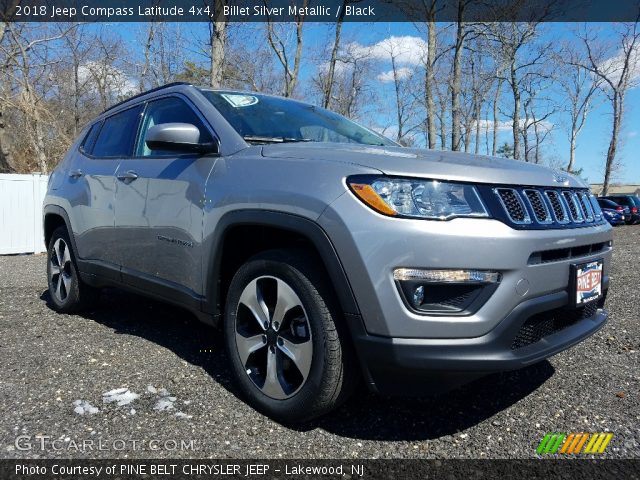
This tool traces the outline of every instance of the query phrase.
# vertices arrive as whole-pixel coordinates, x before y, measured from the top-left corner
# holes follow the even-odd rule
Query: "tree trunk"
[[[575,157],[577,130],[575,122],[572,125],[570,140],[570,153],[569,162],[566,169],[570,173],[574,170]]]
[[[492,150],[492,156],[496,156],[499,120],[498,119],[498,107],[502,85],[502,81],[498,80],[495,94],[493,104],[493,127]]]
[[[622,116],[622,99],[618,93],[614,91],[613,110],[613,121],[611,138],[607,153],[602,194],[604,196],[608,194],[611,178],[612,168],[614,163],[617,147],[619,132]]]
[[[150,66],[150,55],[155,33],[155,23],[150,21],[149,28],[147,38],[144,51],[144,60],[143,69],[140,75],[139,84],[139,88],[140,92],[145,91],[145,80],[149,70]]]
[[[514,159],[519,160],[520,158],[520,132],[521,130],[519,125],[520,119],[521,98],[516,76],[515,64],[511,63],[511,84],[514,102],[512,130],[514,142],[513,147],[513,151]]]
[[[392,53],[391,57],[393,77],[394,77],[394,82],[396,101],[396,110],[398,126],[398,130],[396,139],[399,143],[404,135],[403,128],[403,120],[401,99],[400,84],[398,76],[396,63],[394,55]]]
[[[299,74],[302,53],[303,37],[304,15],[296,21],[296,49],[294,59],[294,67],[287,86],[287,91],[285,96],[289,97],[293,95],[297,82]],[[310,0],[305,0],[303,4],[304,9],[308,6]]]
[[[457,26],[457,30],[453,66],[452,90],[451,95],[451,103],[452,109],[451,113],[452,127],[452,141],[451,150],[456,151],[460,150],[461,128],[460,95],[461,89],[461,64],[464,41],[464,34],[465,24],[459,20]],[[458,2],[458,19],[462,18],[462,2]]]
[[[476,155],[479,154],[480,146],[480,133],[481,129],[480,125],[481,107],[481,100],[479,97],[476,101],[475,108],[475,150],[474,152]]]
[[[331,101],[332,92],[338,51],[339,50],[342,24],[345,16],[347,0],[344,0],[342,6],[341,11],[336,23],[335,30],[334,44],[332,49],[330,61],[324,88],[323,102],[322,104],[323,108],[329,108]]]
[[[210,85],[214,88],[220,88],[223,84],[224,79],[223,75],[223,71],[225,59],[226,29],[228,21],[223,9],[225,0],[215,0],[214,5],[214,12],[215,20],[211,25],[212,29],[211,34],[210,80]]]
[[[432,13],[428,22],[428,41],[427,62],[425,72],[425,96],[427,115],[427,128],[426,135],[429,149],[436,149],[436,124],[435,119],[436,115],[435,111],[434,90],[435,65],[436,51],[437,45],[435,15],[436,14]]]

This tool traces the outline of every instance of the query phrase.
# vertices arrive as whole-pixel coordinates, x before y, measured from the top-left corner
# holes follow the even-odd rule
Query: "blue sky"
[[[611,116],[609,103],[602,97],[590,114],[578,140],[578,146],[576,154],[576,168],[583,168],[583,177],[594,183],[601,182],[603,178],[604,166],[611,130]],[[616,176],[614,181],[625,183],[640,183],[640,162],[637,157],[640,151],[640,87],[630,90],[626,99],[624,125],[618,152],[623,168]],[[345,23],[343,27],[343,40],[354,41],[364,46],[372,45],[391,36],[424,36],[410,23]],[[561,118],[557,117],[552,120],[556,125],[549,140],[545,142],[545,158],[557,158],[564,163],[568,158],[569,145],[564,127],[560,124]],[[309,23],[305,28],[305,49],[304,56],[313,54],[331,42],[332,31],[324,24]],[[558,23],[544,25],[548,35],[560,40],[573,38],[570,32],[575,25]],[[132,29],[130,24],[114,25],[114,30],[130,41],[135,41],[133,31],[140,32],[144,27]],[[308,81],[315,73],[315,67],[309,64],[302,64],[301,81]],[[183,24],[181,28],[185,32],[189,30],[205,34],[206,24]],[[392,99],[391,84],[379,82],[376,86],[384,93],[383,98]],[[390,61],[379,60],[373,66],[381,73],[390,69]],[[512,143],[510,132],[506,131],[500,134],[499,143],[505,141]],[[601,24],[602,35],[611,35],[612,25]],[[241,32],[243,28],[256,28],[256,25],[241,24],[233,27]],[[377,124],[388,123],[389,119],[373,118],[370,123]]]

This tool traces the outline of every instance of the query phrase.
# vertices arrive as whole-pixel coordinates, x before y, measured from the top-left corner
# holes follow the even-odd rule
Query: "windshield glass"
[[[203,94],[238,133],[250,143],[306,142],[324,142],[351,143],[384,146],[398,146],[394,142],[335,113],[321,108],[284,98],[265,95],[200,89]]]

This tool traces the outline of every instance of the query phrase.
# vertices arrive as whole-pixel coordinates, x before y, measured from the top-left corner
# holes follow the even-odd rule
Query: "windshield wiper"
[[[305,138],[295,138],[279,136],[272,137],[268,136],[244,135],[243,139],[249,142],[262,143],[285,143],[306,142],[310,142],[314,140]]]

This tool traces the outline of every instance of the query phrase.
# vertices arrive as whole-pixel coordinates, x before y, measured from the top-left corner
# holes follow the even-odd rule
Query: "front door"
[[[205,122],[186,99],[180,96],[172,95],[148,102],[145,109],[133,157],[121,162],[116,173],[115,230],[124,282],[143,289],[156,288],[156,294],[180,292],[190,297],[196,297],[202,294],[202,251],[204,187],[208,176],[215,162],[215,158],[195,154],[179,155],[174,152],[151,150],[145,143],[146,132],[153,126],[164,123],[188,123],[200,128],[200,142],[212,142],[213,136]]]

